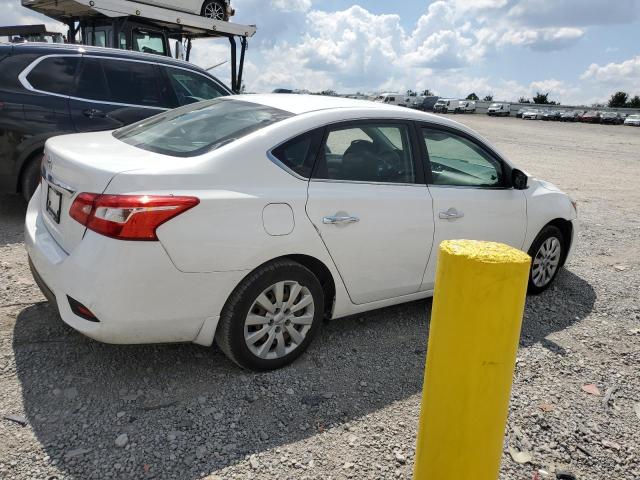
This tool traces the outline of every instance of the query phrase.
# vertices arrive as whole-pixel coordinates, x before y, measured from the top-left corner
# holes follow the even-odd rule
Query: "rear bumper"
[[[129,242],[110,239],[89,231],[70,254],[64,251],[50,235],[43,222],[40,210],[40,189],[28,204],[25,227],[25,243],[35,279],[45,295],[57,305],[62,320],[73,328],[87,336],[105,343],[122,344],[192,342],[207,345],[212,343],[221,310],[230,293],[246,273],[242,271],[201,274],[187,274],[179,271],[173,264],[159,242]],[[69,304],[68,295],[90,309],[99,321],[89,321],[74,314]]]

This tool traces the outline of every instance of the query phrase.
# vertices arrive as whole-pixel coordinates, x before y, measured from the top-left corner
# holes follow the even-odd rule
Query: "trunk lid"
[[[41,210],[46,228],[63,250],[70,254],[83,238],[86,228],[69,216],[69,210],[76,196],[82,192],[93,193],[103,193],[113,178],[119,173],[157,165],[160,156],[126,144],[114,138],[110,131],[60,136],[49,139],[46,143],[42,169],[41,196]]]

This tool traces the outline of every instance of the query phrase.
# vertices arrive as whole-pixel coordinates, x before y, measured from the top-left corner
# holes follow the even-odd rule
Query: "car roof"
[[[185,67],[202,72],[207,72],[205,70],[189,62],[160,55],[113,48],[92,46],[77,44],[57,44],[42,42],[29,42],[17,44],[6,44],[13,47],[11,52],[14,54],[26,53],[49,54],[62,54],[67,53],[72,54],[85,53],[112,58],[119,58],[134,59],[163,64]]]
[[[364,100],[318,95],[294,94],[250,94],[246,95],[239,95],[232,97],[236,99],[259,104],[286,111],[296,115],[321,110],[344,108],[360,108],[377,109],[387,111],[401,112],[405,113],[409,111],[406,107],[401,107]]]

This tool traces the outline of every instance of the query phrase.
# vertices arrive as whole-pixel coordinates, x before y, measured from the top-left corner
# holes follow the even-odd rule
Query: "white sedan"
[[[534,120],[542,119],[544,113],[542,110],[536,109],[526,110],[522,115],[522,119],[525,120],[527,119]]]
[[[479,135],[452,120],[404,108],[330,97],[279,94],[226,97],[178,108],[116,131],[59,136],[47,141],[40,187],[30,201],[26,218],[26,244],[34,276],[46,296],[56,303],[63,321],[87,336],[109,343],[190,342],[208,346],[215,342],[239,366],[261,371],[286,365],[305,350],[325,318],[336,318],[431,296],[440,241],[461,238],[499,241],[529,252],[533,259],[528,291],[538,294],[550,285],[567,258],[575,233],[576,207],[569,197],[551,184],[525,175]]]

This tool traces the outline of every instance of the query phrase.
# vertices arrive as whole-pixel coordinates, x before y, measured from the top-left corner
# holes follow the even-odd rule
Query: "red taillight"
[[[157,240],[156,229],[162,224],[198,204],[200,199],[194,197],[135,195],[105,195],[89,193],[81,193],[75,199],[70,209],[70,216],[89,229],[106,236],[123,240],[145,240],[150,241]]]

